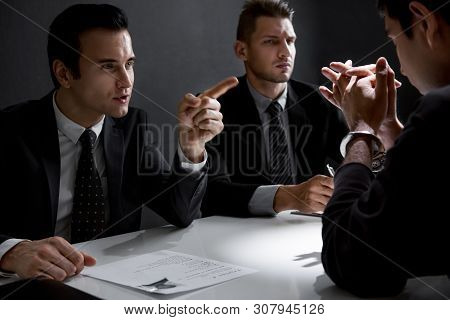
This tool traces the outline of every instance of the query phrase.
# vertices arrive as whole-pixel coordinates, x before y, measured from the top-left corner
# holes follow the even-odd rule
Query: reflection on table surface
[[[67,281],[69,285],[105,299],[288,299],[355,299],[356,297],[336,287],[324,273],[320,257],[322,244],[321,235],[321,218],[293,215],[285,212],[271,218],[251,218],[247,219],[217,216],[197,220],[187,229],[179,229],[169,226],[151,229],[114,237],[102,239],[81,245],[83,250],[95,256],[99,265],[122,259],[159,250],[168,250],[190,254],[256,269],[257,273],[211,287],[177,295],[164,296],[147,293],[79,275]],[[395,298],[406,299],[440,299],[443,295],[450,296],[450,283],[447,277],[425,277],[419,280],[411,280],[402,294]]]

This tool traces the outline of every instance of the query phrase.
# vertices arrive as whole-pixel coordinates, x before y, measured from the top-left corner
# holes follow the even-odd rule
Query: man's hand
[[[276,213],[286,210],[298,210],[305,213],[310,213],[323,211],[333,192],[334,188],[333,178],[320,175],[316,175],[307,181],[297,185],[280,186],[275,196],[274,203],[274,209]]]
[[[321,71],[324,76],[329,79],[332,83],[332,90],[330,90],[324,86],[320,86],[319,90],[324,97],[331,103],[340,109],[342,104],[342,94],[339,88],[342,87],[346,87],[350,81],[350,77],[346,76],[344,73],[352,68],[352,61],[348,60],[344,63],[338,62],[333,62],[330,64],[330,68],[324,66]],[[338,82],[341,82],[340,86],[338,86]]]
[[[220,104],[217,100],[219,97],[238,84],[237,77],[229,77],[207,90],[197,97],[190,93],[186,94],[179,105],[179,111],[178,115],[180,127],[179,136],[180,146],[185,156],[192,162],[197,163],[202,161],[205,148],[205,144],[213,138],[223,130],[222,115],[220,112]]]
[[[323,86],[319,88],[323,96],[334,105],[342,109],[343,98],[347,90],[350,90],[349,86],[351,78],[356,77],[356,82],[363,78],[366,85],[368,80],[373,90],[375,90],[377,81],[376,72],[377,65],[373,64],[364,66],[356,67],[351,67],[351,62],[349,59],[345,64],[340,62],[334,62],[330,64],[330,68],[322,68],[323,75],[333,82],[333,92]],[[401,86],[401,82],[395,80],[395,72],[388,66],[387,79],[388,95],[388,105],[384,120],[379,127],[377,133],[383,143],[386,150],[390,149],[396,139],[403,129],[403,126],[397,117],[396,93],[396,89]]]
[[[21,242],[6,252],[0,261],[0,269],[18,274],[22,278],[43,277],[61,281],[80,272],[86,266],[93,266],[97,262],[94,258],[84,253],[77,250],[69,243],[64,239],[60,237],[52,237],[37,241],[27,241]]]
[[[334,85],[338,93],[335,97],[335,102],[337,102],[342,110],[351,131],[358,130],[367,130],[376,133],[386,117],[388,104],[388,88],[387,84],[388,82],[389,68],[387,62],[384,58],[380,58],[377,62],[376,67],[376,74],[361,78],[354,76],[349,77],[344,74],[340,74]],[[375,88],[373,85],[375,82]]]
[[[324,86],[320,86],[319,89],[322,95],[331,103],[337,107],[341,108],[342,95],[337,84],[338,81],[345,81],[345,83],[340,86],[346,87],[349,83],[351,75],[360,78],[368,77],[376,74],[376,64],[372,64],[356,67],[352,67],[352,61],[348,59],[346,63],[338,62],[334,62],[330,63],[330,67],[323,67],[321,71],[323,75],[327,78],[333,83],[332,90],[330,90]],[[401,82],[395,79],[395,88],[399,89],[402,85]],[[375,87],[376,77],[370,78],[373,79],[372,86]],[[394,71],[389,67],[390,72]]]
[[[395,79],[395,74],[393,70],[389,67],[388,69],[387,82],[388,91],[387,96],[388,104],[385,119],[381,124],[378,131],[378,135],[382,141],[385,148],[385,150],[389,150],[394,144],[395,140],[400,134],[403,129],[403,124],[399,120],[397,116],[397,88],[402,84]],[[363,70],[359,70],[359,68],[353,68],[345,73],[350,76],[360,76],[365,73]],[[368,77],[374,78],[373,72],[376,72],[376,65],[372,65],[369,71],[371,74],[367,73]],[[376,83],[372,83],[372,87],[376,87]]]

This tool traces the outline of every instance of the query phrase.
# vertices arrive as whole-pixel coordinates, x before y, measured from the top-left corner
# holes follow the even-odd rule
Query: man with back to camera
[[[333,191],[332,179],[321,174],[328,174],[326,167],[327,163],[339,164],[342,159],[339,153],[339,142],[348,130],[339,112],[324,99],[309,85],[290,79],[294,66],[296,51],[296,35],[292,24],[293,12],[286,2],[278,0],[249,0],[244,4],[239,20],[235,53],[244,63],[246,75],[239,78],[239,84],[220,98],[225,130],[208,144],[210,166],[208,188],[202,211],[204,215],[220,214],[246,216],[270,216],[284,210],[293,209],[308,213],[322,211]]]
[[[206,160],[205,143],[222,130],[220,107],[215,98],[237,82],[235,78],[228,79],[197,98],[188,93],[179,105],[179,148],[171,171],[159,151],[147,138],[147,114],[141,110],[128,108],[134,81],[134,56],[126,15],[122,10],[110,5],[83,4],[69,7],[55,18],[51,25],[48,40],[48,57],[55,90],[40,100],[27,102],[6,108],[0,112],[0,170],[1,182],[0,271],[26,278],[43,277],[62,280],[81,271],[83,267],[95,264],[95,258],[75,249],[69,242],[74,243],[139,230],[142,205],[148,205],[170,223],[185,228],[200,214],[201,201],[206,188],[205,165]]]
[[[450,178],[447,159],[442,142],[450,139],[447,129],[450,116],[450,6],[447,0],[378,0],[379,10],[383,13],[386,31],[396,47],[401,66],[401,71],[424,96],[418,101],[416,110],[411,116],[404,128],[396,117],[396,91],[394,83],[394,73],[384,58],[378,59],[376,65],[351,68],[341,63],[332,63],[330,68],[324,68],[323,73],[334,83],[333,90],[320,88],[327,98],[342,108],[351,131],[341,147],[346,154],[343,164],[336,173],[334,193],[324,213],[323,220],[323,243],[322,260],[326,272],[336,284],[358,295],[367,296],[393,295],[401,291],[409,278],[450,274],[450,261],[448,250],[450,243],[448,228],[450,221],[447,201],[449,189],[446,183]],[[372,161],[384,148],[387,152],[383,170],[375,177],[371,171]]]

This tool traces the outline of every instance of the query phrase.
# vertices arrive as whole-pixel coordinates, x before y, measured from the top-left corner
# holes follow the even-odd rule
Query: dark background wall
[[[129,17],[134,50],[138,60],[135,71],[135,90],[131,104],[149,111],[154,123],[167,126],[175,124],[177,103],[186,92],[200,92],[226,76],[242,74],[244,70],[240,61],[235,58],[232,48],[239,13],[244,0],[119,0],[107,2],[123,8]],[[320,75],[320,68],[332,61],[351,59],[357,64],[373,63],[379,56],[386,56],[393,66],[404,85],[399,92],[399,111],[401,120],[405,120],[411,111],[412,103],[419,95],[400,74],[393,44],[387,43],[382,22],[375,8],[375,2],[371,0],[348,0],[344,1],[322,0],[291,0],[290,4],[295,10],[294,26],[298,37],[296,66],[293,77],[315,85],[325,84],[327,80]],[[25,100],[39,98],[49,92],[52,88],[46,57],[46,30],[54,17],[69,5],[80,2],[91,2],[102,3],[107,1],[35,0],[0,0],[0,108]],[[164,153],[171,158],[174,148],[174,138],[168,131],[164,143]]]
[[[187,91],[198,92],[227,76],[243,74],[243,66],[234,56],[232,48],[238,17],[243,0],[118,0],[108,2],[124,9],[129,17],[134,49],[138,59],[136,70],[135,94],[132,103],[149,111],[157,123],[175,123],[176,119],[169,113],[175,113],[177,101]],[[320,68],[331,61],[350,59],[359,64],[372,62],[382,55],[386,55],[399,72],[393,47],[384,35],[383,24],[376,11],[373,0],[350,0],[344,1],[322,0],[291,0],[291,5],[296,11],[294,25],[299,38],[297,45],[297,58],[294,78],[314,84],[321,84],[326,81],[320,74]],[[68,6],[77,2],[69,0],[41,0],[37,1],[21,0],[0,0],[0,57],[2,61],[0,83],[0,106],[6,106],[22,100],[40,97],[52,89],[45,50],[47,34],[45,30],[56,15]],[[402,79],[406,86],[399,91],[400,113],[403,119],[409,114],[408,102],[417,97],[417,92]],[[106,1],[78,1],[102,3]]]

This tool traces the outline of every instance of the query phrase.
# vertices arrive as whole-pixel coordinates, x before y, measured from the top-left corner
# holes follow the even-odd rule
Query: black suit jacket
[[[334,193],[323,215],[323,242],[322,261],[326,272],[336,284],[358,295],[367,296],[395,295],[402,289],[408,278],[419,276],[450,274],[450,238],[449,189],[450,174],[446,149],[450,138],[448,123],[450,116],[450,85],[423,97],[416,111],[409,120],[393,148],[388,151],[384,170],[375,177],[368,168],[361,164],[354,163],[346,164],[336,172]]]
[[[215,138],[208,144],[209,168],[209,180],[207,193],[202,210],[203,215],[209,215],[218,214],[243,216],[248,215],[248,204],[254,192],[259,186],[272,184],[267,173],[266,157],[264,151],[264,146],[262,124],[254,101],[244,76],[239,78],[239,85],[230,90],[219,99],[225,127],[222,133]],[[327,174],[326,164],[336,165],[340,163],[342,159],[339,150],[339,143],[348,130],[347,126],[340,112],[323,99],[314,88],[308,85],[291,79],[288,83],[288,92],[286,108],[289,120],[290,142],[295,155],[296,172],[295,183],[300,183],[317,174]]]
[[[60,158],[58,134],[52,102],[52,93],[40,100],[27,102],[6,108],[0,112],[0,186],[0,243],[9,238],[41,239],[54,235],[59,196],[60,170]],[[174,162],[174,169],[171,170],[159,151],[148,139],[147,130],[148,119],[144,111],[131,108],[124,118],[117,119],[106,117],[102,131],[107,175],[110,215],[109,231],[101,236],[106,236],[139,230],[142,205],[147,205],[169,222],[180,227],[188,226],[193,219],[199,217],[201,201],[206,188],[206,174],[188,174],[178,167],[178,158]]]

